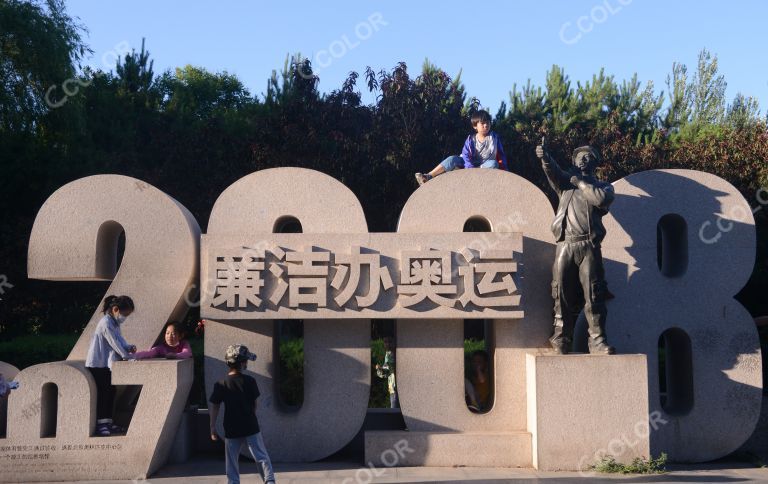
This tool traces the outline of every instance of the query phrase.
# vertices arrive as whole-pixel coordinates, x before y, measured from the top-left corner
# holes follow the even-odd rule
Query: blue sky
[[[699,50],[706,48],[718,56],[720,71],[728,82],[727,96],[730,101],[737,92],[759,99],[763,115],[768,105],[768,64],[766,60],[768,1],[748,0],[742,2],[633,0],[556,0],[533,2],[386,1],[304,2],[137,0],[131,2],[67,0],[68,12],[88,28],[86,40],[95,53],[86,63],[96,67],[114,65],[114,54],[129,46],[138,50],[144,37],[158,72],[189,64],[237,75],[254,95],[264,93],[269,75],[283,66],[287,54],[299,52],[312,59],[320,78],[319,90],[327,92],[340,86],[350,71],[363,72],[366,66],[389,69],[402,60],[416,73],[426,57],[453,77],[460,71],[469,96],[477,96],[493,114],[502,100],[506,100],[513,84],[524,85],[528,79],[540,86],[552,64],[560,64],[573,82],[589,80],[602,66],[619,80],[630,78],[635,72],[643,83],[653,80],[657,91],[666,90],[665,79],[676,60],[695,70]],[[360,81],[359,86],[367,103],[373,100]]]

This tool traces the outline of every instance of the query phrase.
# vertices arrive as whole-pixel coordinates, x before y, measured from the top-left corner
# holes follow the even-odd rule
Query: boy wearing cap
[[[221,403],[225,404],[224,420],[226,459],[226,473],[229,484],[240,484],[238,457],[242,447],[246,443],[254,459],[262,466],[264,481],[268,483],[274,483],[275,479],[270,459],[266,450],[256,415],[257,399],[260,394],[255,379],[242,373],[247,367],[247,362],[256,360],[256,355],[249,352],[247,346],[238,344],[229,346],[226,352],[225,361],[229,369],[227,376],[214,384],[213,391],[210,398],[210,424],[211,440],[216,441],[221,440],[215,429]]]

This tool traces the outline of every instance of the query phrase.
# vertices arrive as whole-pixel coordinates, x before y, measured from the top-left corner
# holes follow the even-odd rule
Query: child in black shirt
[[[221,403],[225,404],[224,421],[226,456],[226,473],[229,484],[240,484],[238,460],[243,443],[247,445],[253,457],[263,467],[263,476],[266,483],[274,483],[275,479],[270,459],[266,450],[256,415],[256,402],[259,392],[255,379],[242,373],[247,367],[248,360],[252,361],[256,360],[256,355],[249,352],[245,345],[230,345],[226,352],[225,361],[229,368],[226,378],[215,383],[210,400],[210,423],[211,439],[215,441],[220,440],[215,428]]]

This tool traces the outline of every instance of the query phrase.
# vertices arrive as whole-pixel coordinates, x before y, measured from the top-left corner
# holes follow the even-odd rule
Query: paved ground
[[[498,484],[516,482],[556,484],[572,482],[592,482],[617,481],[633,483],[656,482],[670,482],[703,483],[707,482],[732,483],[768,482],[768,468],[759,468],[752,464],[725,462],[691,466],[671,466],[668,473],[660,475],[612,475],[570,472],[540,472],[530,469],[488,468],[446,468],[426,467],[369,469],[360,467],[353,463],[328,462],[312,464],[279,464],[275,466],[278,484],[318,483],[361,484],[406,482],[410,483],[463,482]],[[223,475],[224,460],[199,459],[182,465],[171,465],[160,470],[157,475],[145,481],[88,481],[88,484],[226,484],[226,479]],[[243,484],[262,482],[253,462],[242,462],[241,467]]]

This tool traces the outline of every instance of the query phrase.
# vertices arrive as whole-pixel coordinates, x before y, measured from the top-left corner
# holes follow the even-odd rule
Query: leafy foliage
[[[0,134],[32,132],[44,128],[39,123],[46,110],[45,100],[47,94],[68,79],[74,77],[79,63],[83,56],[90,52],[81,39],[81,27],[66,14],[63,0],[29,1],[5,0],[0,3]]]
[[[65,360],[73,348],[79,336],[75,334],[67,334],[65,335],[26,335],[7,342],[0,342],[0,352],[3,361],[15,366],[21,370],[37,364]]]
[[[279,391],[281,403],[289,407],[296,407],[300,406],[304,399],[304,342],[302,337],[280,341],[279,350],[280,371],[279,386]]]
[[[468,114],[479,107],[479,101],[468,96],[459,75],[452,77],[427,60],[416,72],[401,62],[392,68],[350,73],[340,88],[321,94],[310,61],[298,54],[287,57],[284,66],[267,80],[266,92],[254,96],[235,75],[192,65],[157,74],[146,46],[121,58],[115,71],[106,73],[80,69],[79,62],[88,51],[81,39],[83,28],[67,16],[61,0],[38,1],[7,0],[0,3],[0,185],[0,270],[15,287],[3,294],[0,306],[0,340],[28,333],[78,333],[105,291],[104,283],[68,283],[27,280],[25,260],[29,233],[39,207],[56,189],[77,178],[102,173],[116,173],[139,178],[165,191],[187,207],[205,228],[213,202],[227,186],[254,171],[283,165],[317,169],[345,183],[360,199],[371,231],[395,231],[400,210],[415,188],[413,172],[429,170],[447,155],[457,153],[470,130]],[[620,82],[602,70],[585,82],[572,82],[562,67],[551,66],[544,86],[513,86],[509,99],[495,115],[494,128],[502,137],[512,170],[550,193],[533,150],[544,135],[555,158],[567,160],[572,149],[587,142],[599,148],[606,162],[600,172],[609,182],[638,171],[659,168],[688,168],[712,172],[732,182],[756,209],[758,189],[768,186],[768,134],[756,100],[739,95],[729,104],[724,99],[725,79],[718,73],[717,56],[703,50],[692,75],[683,64],[673,64],[666,93],[657,93],[651,83],[642,84],[637,77]],[[768,314],[768,250],[768,220],[764,209],[757,212],[759,252],[754,274],[738,298],[754,315]],[[85,85],[59,108],[52,108],[45,103],[46,90],[73,77]],[[360,88],[375,94],[375,102],[366,105],[361,102]],[[195,321],[200,315],[192,310],[188,318]]]

